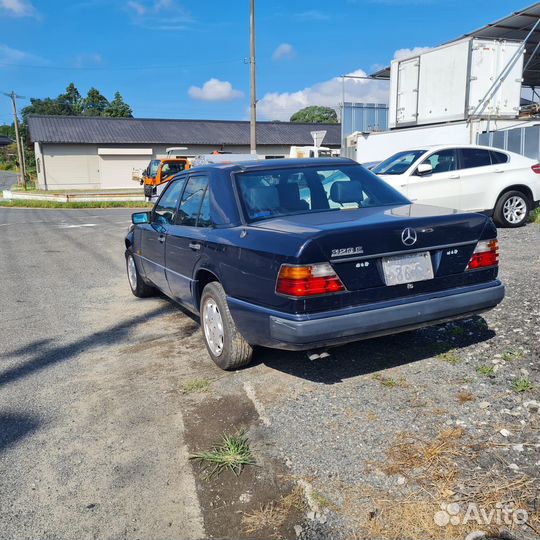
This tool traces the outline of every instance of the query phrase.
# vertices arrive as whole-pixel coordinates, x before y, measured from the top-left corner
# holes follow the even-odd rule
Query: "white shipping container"
[[[507,65],[515,58],[511,68],[497,90],[480,110],[476,111],[475,116],[499,118],[514,118],[518,116],[520,101],[523,61],[523,54],[515,56],[521,44],[517,42],[467,38],[462,40],[433,49],[411,58],[393,61],[391,67],[391,81],[389,111],[389,124],[391,128],[465,120],[474,113],[496,80],[500,78]]]

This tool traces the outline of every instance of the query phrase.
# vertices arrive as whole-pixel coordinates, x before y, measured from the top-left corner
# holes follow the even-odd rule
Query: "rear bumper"
[[[292,314],[280,312],[228,297],[228,302],[231,313],[240,332],[250,344],[289,350],[303,350],[331,346],[374,337],[406,331],[421,327],[466,317],[489,310],[501,302],[504,297],[504,287],[498,279],[488,283],[443,291],[396,300],[365,305],[318,313],[302,314]]]

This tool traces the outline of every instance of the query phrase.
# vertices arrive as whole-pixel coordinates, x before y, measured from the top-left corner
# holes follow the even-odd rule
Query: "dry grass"
[[[387,451],[387,459],[383,471],[389,475],[401,474],[407,476],[421,470],[423,475],[435,479],[440,479],[441,475],[448,476],[448,472],[453,469],[452,465],[458,455],[463,455],[463,449],[458,440],[463,436],[464,431],[461,427],[441,431],[434,439],[424,440],[406,433],[399,433],[394,443]]]
[[[298,511],[303,512],[307,507],[302,488],[298,486],[292,492],[276,501],[272,501],[249,513],[245,513],[242,517],[242,526],[246,534],[252,534],[262,532],[268,533],[271,531],[273,537],[280,537],[279,530],[286,522],[292,511]]]
[[[368,485],[352,486],[338,486],[341,496],[340,511],[351,525],[351,538],[377,538],[390,540],[405,539],[462,539],[469,533],[479,529],[489,532],[495,537],[499,537],[501,528],[520,533],[515,523],[489,524],[463,519],[469,504],[473,504],[487,513],[500,511],[500,505],[511,504],[513,508],[528,511],[528,532],[538,535],[539,521],[537,479],[522,475],[505,478],[495,466],[488,470],[476,468],[476,457],[490,449],[486,444],[472,444],[466,440],[463,428],[455,428],[442,431],[433,438],[423,438],[407,433],[400,433],[385,453],[383,471],[388,475],[401,475],[408,479],[407,483],[399,489],[387,491],[377,490]],[[440,525],[435,522],[435,515],[442,510],[441,504],[456,503],[460,505],[460,522]]]
[[[469,391],[462,391],[457,394],[457,401],[462,405],[468,402],[476,401],[475,400],[475,396]]]

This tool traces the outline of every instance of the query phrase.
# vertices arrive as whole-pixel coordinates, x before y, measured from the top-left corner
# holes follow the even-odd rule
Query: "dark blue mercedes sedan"
[[[404,331],[480,313],[496,306],[504,298],[504,287],[497,278],[498,266],[497,230],[490,219],[484,215],[413,204],[385,182],[353,161],[342,159],[304,159],[221,164],[198,167],[175,176],[150,212],[133,213],[133,223],[125,239],[128,280],[134,296],[147,297],[158,289],[200,317],[206,347],[214,362],[223,369],[235,369],[250,363],[254,345],[292,350],[313,350],[371,337]]]

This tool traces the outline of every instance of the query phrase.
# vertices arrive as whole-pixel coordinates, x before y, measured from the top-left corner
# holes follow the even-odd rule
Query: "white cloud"
[[[318,83],[299,91],[279,93],[275,92],[267,93],[257,104],[258,115],[262,118],[273,120],[289,120],[290,116],[302,108],[313,105],[319,105],[333,107],[338,107],[342,100],[343,85],[341,77],[337,77]],[[355,102],[386,103],[388,98],[388,83],[380,81],[361,79],[345,79],[345,100]],[[363,77],[367,75],[363,70],[359,69],[347,75]]]
[[[47,62],[44,58],[16,49],[10,47],[4,44],[0,44],[0,63],[7,64],[31,63],[38,64],[46,64]]]
[[[189,96],[193,99],[208,101],[230,101],[235,99],[242,98],[244,94],[240,91],[233,88],[230,82],[221,80],[214,78],[212,78],[204,83],[202,87],[191,86],[188,91]]]
[[[309,21],[319,21],[326,20],[330,18],[328,14],[319,10],[308,10],[303,12],[295,13],[294,17],[302,20]]]
[[[74,63],[74,67],[80,68],[85,67],[89,65],[98,65],[102,64],[103,60],[101,54],[97,53],[81,53],[75,58]]]
[[[421,54],[424,52],[431,50],[431,47],[415,47],[411,49],[407,48],[399,49],[394,53],[394,60],[399,60]]]
[[[146,12],[146,7],[142,4],[140,2],[134,1],[128,1],[126,5],[129,9],[133,11],[136,15],[143,16]]]
[[[37,11],[29,0],[0,0],[0,14],[5,14],[16,17],[37,17]]]
[[[193,23],[193,17],[175,0],[128,0],[125,4],[126,11],[130,14],[131,22],[139,26],[150,28],[154,31],[159,30],[181,30],[186,29],[188,24]]]
[[[275,50],[272,55],[272,59],[275,60],[289,59],[295,56],[295,51],[292,45],[288,43],[281,43]]]

